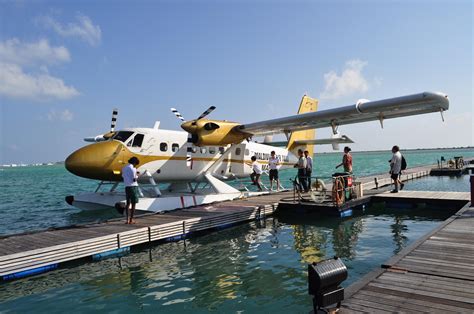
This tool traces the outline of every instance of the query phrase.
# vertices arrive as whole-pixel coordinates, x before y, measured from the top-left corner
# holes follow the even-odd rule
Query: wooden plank
[[[358,304],[365,305],[372,305],[373,307],[377,306],[385,310],[390,310],[394,312],[398,312],[402,311],[405,312],[409,311],[413,311],[424,313],[431,313],[442,312],[433,308],[429,308],[424,305],[420,305],[413,303],[407,303],[393,300],[389,298],[385,298],[380,296],[374,296],[365,294],[361,294],[357,293],[350,300],[358,300]],[[381,306],[390,306],[390,309]]]
[[[449,295],[462,296],[469,298],[474,299],[474,290],[472,289],[474,286],[460,286],[456,287],[450,286],[443,286],[438,283],[433,283],[426,280],[412,281],[414,280],[407,280],[407,278],[403,278],[403,275],[399,274],[402,276],[396,277],[392,277],[382,276],[372,282],[381,284],[392,285],[395,287],[401,287],[412,288],[416,289],[420,291],[433,292],[441,292],[447,296]]]
[[[398,281],[403,282],[407,282],[414,283],[412,282],[420,283],[424,283],[436,285],[444,287],[447,289],[451,289],[456,292],[458,289],[465,290],[470,290],[474,292],[474,283],[470,281],[444,277],[435,276],[423,274],[413,273],[393,273],[388,271],[383,274],[383,277],[389,279],[391,278]]]
[[[342,306],[343,308],[342,314],[346,308],[356,312],[359,313],[394,313],[394,311],[388,310],[383,310],[377,307],[378,306],[374,307],[366,305],[361,305],[355,302],[353,302],[352,298],[350,301],[344,302]]]
[[[427,291],[416,289],[411,287],[403,286],[396,286],[394,285],[375,282],[371,282],[367,286],[381,288],[389,290],[394,290],[402,292],[435,298],[444,299],[452,301],[456,301],[462,303],[470,305],[474,305],[474,301],[472,298],[466,297],[463,295],[459,296],[451,295],[447,295],[443,292]]]
[[[395,295],[389,294],[385,294],[373,291],[361,290],[355,295],[360,296],[368,296],[378,298],[385,301],[392,302],[397,302],[401,304],[409,306],[410,305],[422,306],[423,307],[431,313],[446,313],[447,311],[451,312],[462,313],[468,313],[472,314],[471,310],[463,309],[455,306],[445,305],[447,304],[436,303],[420,300],[413,298],[407,298]]]
[[[379,287],[371,285],[367,285],[364,289],[364,291],[369,291],[376,292],[387,295],[394,295],[406,299],[413,299],[425,302],[432,304],[439,304],[457,307],[461,310],[474,310],[474,305],[470,304],[451,299],[441,298],[435,296],[420,294],[415,291],[404,291],[400,289],[392,289],[384,287]]]

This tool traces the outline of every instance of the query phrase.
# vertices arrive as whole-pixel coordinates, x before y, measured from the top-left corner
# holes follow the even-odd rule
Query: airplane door
[[[140,151],[142,154],[147,155],[153,155],[155,148],[155,138],[153,137],[149,137],[149,138],[145,140],[145,142]]]

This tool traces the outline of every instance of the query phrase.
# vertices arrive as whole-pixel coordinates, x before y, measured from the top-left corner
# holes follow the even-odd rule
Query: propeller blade
[[[111,126],[110,132],[114,132],[117,119],[118,111],[118,109],[116,108],[114,108],[112,113]]]
[[[199,120],[205,117],[211,113],[215,108],[216,110],[216,107],[214,106],[212,106],[210,107],[199,116],[196,120]]]
[[[170,109],[175,115],[175,116],[183,122],[185,122],[185,120],[178,110],[174,108],[170,108]]]

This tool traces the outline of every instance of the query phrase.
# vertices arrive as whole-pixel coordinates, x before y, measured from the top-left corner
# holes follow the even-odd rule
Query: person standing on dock
[[[307,161],[306,171],[307,183],[307,189],[310,190],[311,188],[311,180],[313,165],[313,161],[311,156],[309,156],[309,151],[305,150],[304,153],[305,157]]]
[[[275,154],[275,151],[271,151],[271,155],[269,158],[269,163],[268,161],[269,167],[269,174],[270,186],[270,190],[273,190],[273,181],[276,181],[276,190],[279,191],[280,183],[278,173],[278,169],[280,164],[279,159]]]
[[[139,159],[136,157],[132,157],[128,160],[128,164],[122,168],[122,175],[125,186],[126,202],[126,218],[127,216],[126,224],[133,224],[135,223],[133,219],[136,203],[138,203],[139,198],[138,183],[137,181],[138,177],[138,173],[136,167],[139,163]]]
[[[344,153],[343,158],[341,163],[336,166],[336,169],[340,167],[341,166],[343,166],[344,170],[345,173],[346,171],[346,174],[352,174],[353,169],[352,166],[352,157],[350,153],[351,149],[350,147],[346,146],[344,149]]]
[[[252,156],[251,158],[252,164],[251,164],[253,172],[252,173],[250,176],[253,183],[252,184],[257,186],[259,191],[263,191],[262,190],[260,183],[260,177],[262,173],[262,169],[260,164],[257,160],[256,156]]]
[[[398,193],[399,189],[399,185],[400,186],[400,190],[403,190],[404,186],[404,184],[400,181],[400,177],[402,165],[402,155],[401,155],[399,147],[396,145],[392,147],[392,151],[393,155],[391,160],[389,161],[390,163],[390,170],[391,178],[393,181],[395,186],[394,190],[391,191],[391,193]]]
[[[303,151],[302,149],[298,149],[298,154],[299,158],[297,163],[296,163],[294,167],[298,169],[298,175],[299,187],[300,191],[308,192],[306,173],[307,164],[307,160],[304,156]]]

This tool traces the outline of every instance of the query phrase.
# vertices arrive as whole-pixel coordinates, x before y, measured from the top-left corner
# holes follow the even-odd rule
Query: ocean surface
[[[349,270],[349,278],[343,283],[346,287],[431,230],[455,212],[456,208],[436,208],[397,209],[375,204],[355,216],[347,219],[279,214],[258,224],[252,222],[184,241],[163,244],[137,250],[123,257],[87,263],[79,263],[37,276],[0,284],[0,313],[82,313],[86,312],[123,313],[205,313],[209,312],[230,313],[309,313],[312,304],[307,292],[307,264],[337,255],[342,258]],[[113,212],[82,212],[64,203],[64,196],[95,189],[95,183],[71,175],[61,166],[39,167],[8,168],[0,172],[0,209],[4,216],[0,223],[0,234],[8,234],[100,220],[118,216]],[[406,189],[421,190],[469,191],[468,175],[457,178],[431,177],[408,182]],[[353,153],[355,174],[359,176],[387,172],[390,152]],[[435,163],[442,155],[447,159],[455,156],[474,157],[474,150],[404,151],[409,167]],[[335,165],[340,162],[341,154],[316,154],[314,172],[323,177],[331,174]],[[291,170],[281,176],[285,182],[295,175]]]

